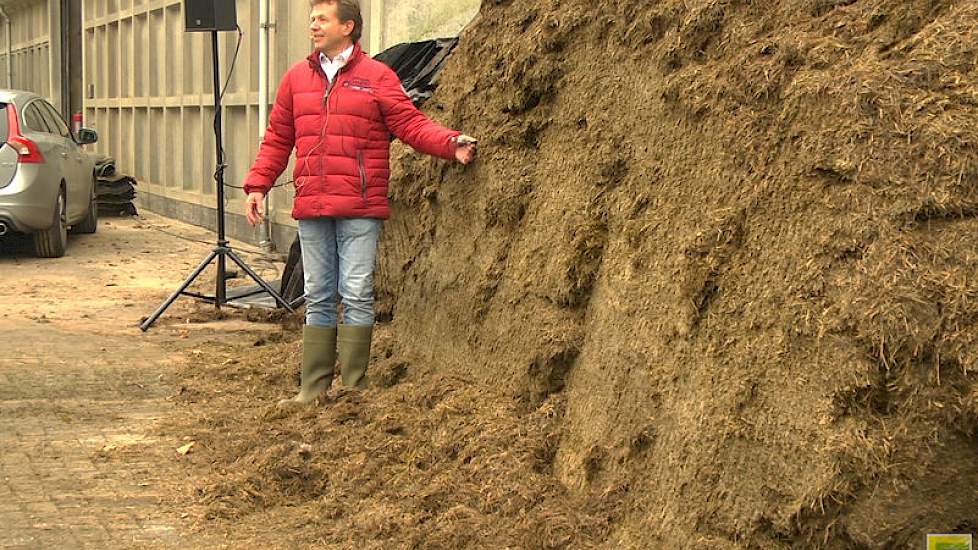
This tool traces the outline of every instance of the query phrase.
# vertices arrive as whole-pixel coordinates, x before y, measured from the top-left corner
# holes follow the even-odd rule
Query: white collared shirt
[[[326,75],[329,82],[333,81],[340,70],[346,63],[352,55],[354,48],[353,44],[331,60],[322,52],[320,54],[320,61],[322,68]]]

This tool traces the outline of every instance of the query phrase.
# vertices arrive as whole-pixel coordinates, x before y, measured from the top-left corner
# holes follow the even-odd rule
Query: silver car
[[[13,90],[0,90],[0,225],[0,237],[13,232],[32,235],[35,252],[39,257],[60,257],[65,254],[68,230],[79,233],[95,233],[98,221],[95,181],[95,160],[80,147],[97,141],[97,135],[93,130],[82,129],[75,135],[63,118],[51,104],[33,93]]]

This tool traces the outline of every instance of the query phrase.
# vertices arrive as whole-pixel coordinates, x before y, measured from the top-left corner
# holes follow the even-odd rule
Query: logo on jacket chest
[[[362,78],[351,78],[343,83],[343,87],[358,91],[369,93],[373,94],[374,89],[370,81]]]

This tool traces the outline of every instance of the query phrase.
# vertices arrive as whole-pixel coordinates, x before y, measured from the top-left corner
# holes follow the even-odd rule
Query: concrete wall
[[[120,171],[137,177],[140,206],[208,227],[215,227],[215,208],[212,59],[209,33],[184,33],[183,0],[0,0],[12,19],[14,86],[41,92],[68,114],[75,103],[83,105],[85,126],[99,130],[100,140],[93,150],[116,159]],[[255,155],[266,122],[259,119],[259,0],[236,0],[237,18],[244,34],[238,59],[223,100],[224,146],[228,166],[225,183],[239,187]],[[361,0],[365,23],[363,45],[371,54],[397,42],[456,34],[478,11],[479,0]],[[309,6],[307,0],[269,0],[271,27],[269,46],[269,99],[273,101],[279,79],[291,65],[308,54],[311,46],[307,34]],[[270,192],[273,238],[279,250],[285,250],[293,237],[295,224],[290,215],[293,189],[285,185]],[[228,233],[234,238],[256,243],[261,235],[243,221],[243,192],[228,187]],[[219,33],[219,52],[222,83],[227,75],[237,38],[236,32]],[[82,50],[77,79],[63,71],[61,37],[68,34],[64,55],[70,59]],[[71,13],[78,17],[78,47],[73,46]],[[66,33],[56,33],[53,46],[47,29],[62,27]],[[0,23],[0,53],[4,54],[5,37]],[[291,165],[279,182],[290,180]],[[60,5],[68,6],[62,19]],[[0,54],[1,68],[7,60]]]
[[[10,18],[10,38],[11,52],[7,51],[7,23],[0,17],[0,65],[3,71],[0,75],[0,82],[3,87],[33,91],[45,97],[60,109],[64,100],[61,89],[60,66],[60,33],[55,33],[53,45],[50,29],[60,27],[60,3],[56,1],[19,1],[0,2],[0,6]],[[8,82],[8,62],[12,71],[12,81]]]
[[[83,0],[82,13],[85,125],[100,131],[96,150],[116,159],[119,169],[137,178],[143,206],[161,210],[183,203],[211,208],[215,205],[214,168],[215,162],[210,34],[184,32],[183,2],[176,0]],[[257,118],[257,1],[238,1],[238,23],[246,32],[236,66],[224,98],[225,150],[229,156],[228,183],[236,183],[245,168],[242,160],[255,151],[260,124]],[[219,33],[222,80],[228,70],[236,39],[236,33]],[[237,201],[228,204],[233,212]]]

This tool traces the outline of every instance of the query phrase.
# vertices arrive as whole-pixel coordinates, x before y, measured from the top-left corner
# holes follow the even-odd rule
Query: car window
[[[48,103],[44,101],[38,101],[37,104],[43,115],[49,127],[53,129],[55,133],[66,138],[72,139],[72,135],[63,119],[53,107]]]
[[[51,128],[49,128],[38,108],[36,103],[32,103],[24,110],[24,122],[28,129],[39,132],[50,133],[54,133]]]

